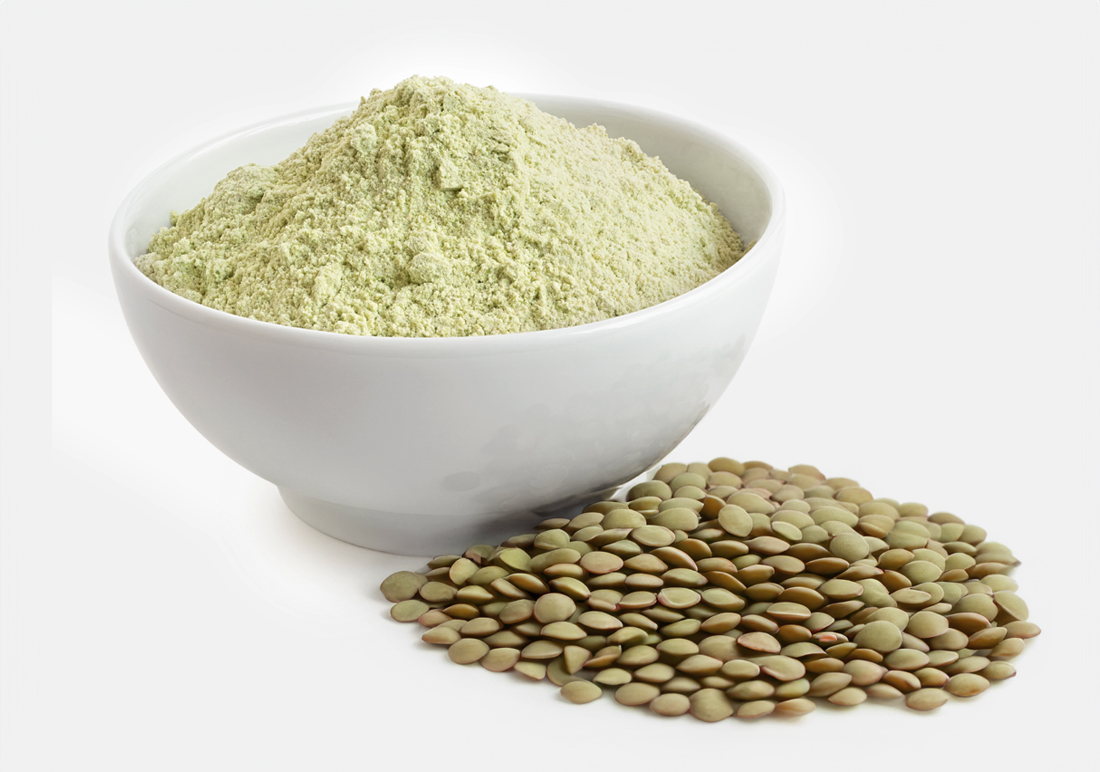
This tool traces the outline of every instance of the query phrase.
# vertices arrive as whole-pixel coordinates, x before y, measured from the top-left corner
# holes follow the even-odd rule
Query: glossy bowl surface
[[[542,109],[581,126],[600,122],[612,136],[629,137],[717,205],[752,249],[737,264],[706,284],[662,304],[610,320],[557,330],[467,338],[370,338],[292,328],[238,317],[191,302],[156,285],[132,265],[157,230],[169,224],[169,212],[192,207],[231,170],[246,163],[275,164],[355,105],[344,105],[275,119],[206,143],[159,168],[130,193],[116,214],[109,235],[109,257],[118,296],[132,336],[154,377],[187,420],[227,456],[277,486],[290,509],[318,530],[355,544],[399,554],[438,554],[530,529],[532,514],[565,511],[595,499],[648,469],[678,444],[718,400],[742,362],[763,315],[777,269],[784,218],[783,194],[773,174],[737,142],[676,118],[628,106],[555,96],[525,95]]]

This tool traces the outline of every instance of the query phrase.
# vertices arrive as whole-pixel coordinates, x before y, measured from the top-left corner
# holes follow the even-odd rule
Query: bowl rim
[[[360,101],[307,108],[260,121],[225,132],[173,156],[150,172],[126,195],[113,216],[108,233],[108,257],[118,285],[120,278],[128,279],[150,301],[169,312],[215,330],[280,343],[336,351],[405,356],[452,354],[494,353],[533,346],[557,346],[598,335],[615,334],[640,325],[644,325],[722,291],[766,261],[781,236],[786,216],[785,194],[775,174],[756,154],[735,140],[705,126],[659,111],[618,102],[564,95],[514,93],[538,105],[540,100],[565,102],[596,111],[644,118],[685,130],[742,160],[759,177],[771,199],[771,213],[764,231],[739,260],[712,279],[688,291],[652,306],[608,319],[562,328],[476,336],[444,337],[413,337],[356,335],[296,327],[244,317],[197,303],[162,287],[139,271],[127,253],[125,236],[138,209],[136,205],[141,196],[163,176],[178,171],[192,159],[222,145],[270,129],[332,116],[333,120],[354,110]]]

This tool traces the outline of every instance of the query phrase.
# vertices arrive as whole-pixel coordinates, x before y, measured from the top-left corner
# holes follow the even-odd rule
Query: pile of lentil
[[[930,513],[925,505],[878,498],[849,478],[828,478],[809,464],[782,470],[760,461],[741,462],[723,456],[705,464],[663,464],[652,480],[632,486],[624,501],[600,501],[576,517],[545,520],[531,533],[430,560],[426,573],[396,572],[381,584],[395,620],[423,624],[425,642],[447,646],[450,660],[553,682],[568,701],[586,704],[612,688],[617,702],[667,716],[689,714],[702,721],[809,713],[818,697],[839,706],[854,706],[868,699],[897,700],[916,710],[934,710],[953,696],[971,697],[1016,673],[1011,661],[1039,631],[1008,572],[1019,562],[1005,545],[986,540],[986,531],[947,512]]]

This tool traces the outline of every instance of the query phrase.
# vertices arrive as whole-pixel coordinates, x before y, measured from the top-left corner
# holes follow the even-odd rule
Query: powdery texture
[[[666,301],[713,278],[743,255],[741,240],[718,210],[631,141],[609,138],[600,125],[579,129],[519,98],[438,78],[412,77],[387,92],[375,91],[354,110],[275,166],[246,165],[231,172],[198,206],[178,216],[155,236],[135,265],[158,284],[193,301],[244,317],[296,327],[372,336],[469,336],[561,328],[611,318]]]

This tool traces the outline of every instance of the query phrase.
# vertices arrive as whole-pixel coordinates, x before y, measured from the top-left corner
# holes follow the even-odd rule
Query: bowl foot
[[[280,487],[279,492],[284,502],[297,517],[320,532],[355,545],[393,554],[429,557],[446,554],[460,554],[474,544],[497,544],[511,536],[531,532],[536,524],[550,515],[529,512],[492,514],[472,516],[452,515],[443,516],[399,513],[346,506],[311,497]]]

